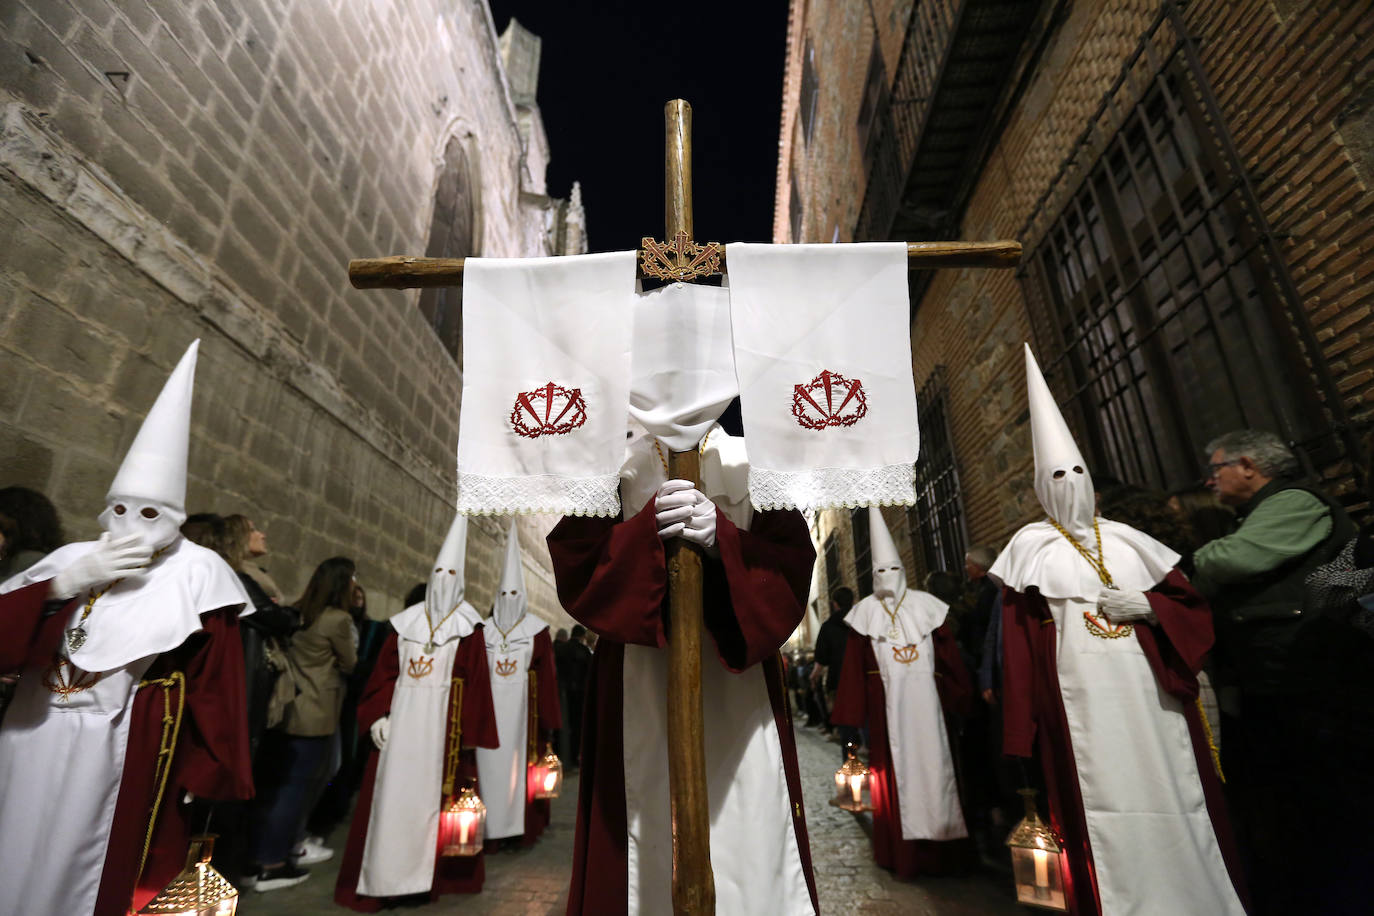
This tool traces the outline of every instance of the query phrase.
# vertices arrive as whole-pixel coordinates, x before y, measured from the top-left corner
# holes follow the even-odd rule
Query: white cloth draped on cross
[[[694,447],[737,392],[740,397],[750,464],[749,495],[757,509],[805,508],[914,503],[913,468],[919,445],[915,392],[911,372],[906,248],[902,242],[840,245],[733,244],[726,248],[730,274],[724,287],[676,284],[644,293],[634,279],[634,252],[542,259],[469,259],[464,270],[464,384],[458,455],[458,509],[469,514],[533,512],[607,516],[620,513],[617,472],[623,459],[627,425],[632,415],[669,450]]]

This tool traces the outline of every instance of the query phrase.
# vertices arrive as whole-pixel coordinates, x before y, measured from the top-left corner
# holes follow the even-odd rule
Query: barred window
[[[447,142],[435,194],[435,201],[426,256],[441,258],[464,258],[477,254],[474,235],[475,227],[475,209],[471,191],[468,157],[460,139],[455,136]],[[462,288],[460,280],[455,286],[422,289],[418,307],[447,350],[461,363],[462,311]]]
[[[870,532],[867,508],[860,507],[851,510],[851,526],[853,535],[857,593],[856,598],[872,594],[872,564]]]
[[[841,585],[839,553],[835,534],[833,530],[826,538],[824,550],[827,588],[832,592]]]
[[[1290,281],[1281,262],[1264,249],[1268,238],[1242,172],[1228,158],[1224,124],[1209,124],[1204,110],[1206,78],[1180,54],[1181,44],[1162,52],[1163,30],[1146,38],[1059,175],[1082,176],[1076,187],[1051,187],[1041,201],[1062,201],[1055,215],[1032,213],[1027,229],[1045,215],[1044,227],[1026,259],[1030,315],[1042,363],[1060,395],[1069,394],[1067,412],[1096,468],[1133,483],[1171,489],[1198,482],[1205,443],[1222,432],[1243,427],[1273,430],[1322,462],[1322,450],[1336,445],[1288,323]],[[1118,100],[1133,89],[1138,100],[1128,108]]]
[[[808,38],[804,55],[799,108],[804,140],[808,147],[811,142],[818,97],[818,80],[815,69],[815,55],[814,48]]]
[[[857,120],[859,148],[865,150],[865,162],[868,162],[868,145],[870,130],[881,102],[885,102],[887,93],[887,81],[884,60],[881,47],[875,34],[873,45],[871,49],[866,79]]]
[[[916,467],[916,502],[908,514],[917,546],[917,561],[924,569],[911,570],[913,582],[923,581],[925,573],[940,570],[961,572],[968,544],[964,507],[949,422],[948,393],[945,366],[937,366],[923,384],[918,401],[918,415],[921,455]]]

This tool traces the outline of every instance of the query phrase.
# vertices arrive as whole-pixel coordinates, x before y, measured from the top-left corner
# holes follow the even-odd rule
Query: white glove
[[[1117,590],[1105,589],[1099,594],[1097,603],[1098,613],[1105,616],[1113,623],[1121,623],[1144,620],[1150,623],[1158,622],[1144,592],[1131,590]]]
[[[153,552],[138,535],[129,535],[111,540],[109,533],[103,533],[94,549],[59,572],[54,577],[50,586],[50,597],[54,599],[66,599],[79,594],[94,586],[101,585],[131,574],[149,563]]]
[[[703,548],[714,547],[716,539],[716,506],[687,480],[669,480],[660,486],[656,494],[656,520],[660,538],[666,540],[672,537],[681,537]]]
[[[378,750],[383,749],[388,740],[389,732],[389,716],[385,716],[374,721],[370,728],[370,735],[373,742]]]

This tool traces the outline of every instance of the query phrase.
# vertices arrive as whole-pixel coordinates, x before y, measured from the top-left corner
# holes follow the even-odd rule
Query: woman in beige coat
[[[258,859],[262,867],[255,889],[261,892],[299,884],[309,873],[289,858],[303,830],[305,820],[331,776],[331,761],[337,761],[336,749],[338,725],[346,687],[345,678],[357,663],[357,642],[351,618],[347,611],[355,582],[355,565],[349,558],[337,557],[321,562],[297,605],[303,627],[293,637],[289,653],[298,693],[286,711],[283,725],[287,736],[280,781],[265,808],[257,845]]]

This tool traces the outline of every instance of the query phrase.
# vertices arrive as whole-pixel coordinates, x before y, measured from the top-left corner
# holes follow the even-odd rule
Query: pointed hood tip
[[[1026,382],[1034,465],[1034,482],[1036,494],[1044,510],[1059,523],[1076,532],[1090,531],[1095,513],[1095,496],[1087,464],[1028,343],[1025,347]],[[1058,479],[1054,474],[1063,472]]]
[[[184,512],[186,489],[190,418],[200,338],[195,338],[187,348],[168,377],[145,417],[107,493],[107,500],[116,497],[149,499]]]

